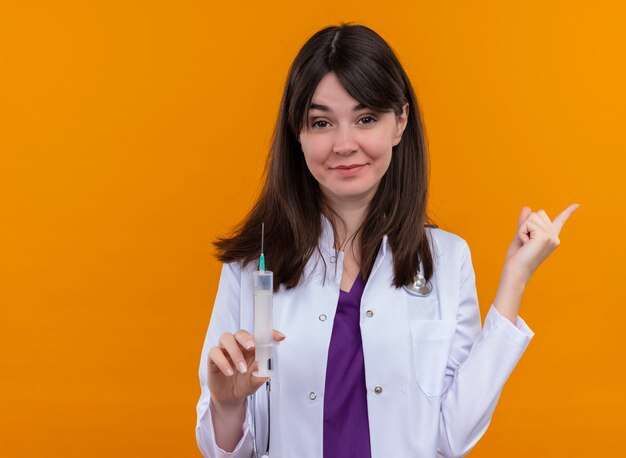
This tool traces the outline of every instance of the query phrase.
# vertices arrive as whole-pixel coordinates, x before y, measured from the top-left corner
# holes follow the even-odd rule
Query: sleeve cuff
[[[526,346],[534,336],[534,332],[529,327],[521,317],[517,316],[515,324],[501,314],[492,303],[485,320],[484,327],[492,332],[496,328],[501,328],[505,335],[506,335],[516,343],[522,346]]]

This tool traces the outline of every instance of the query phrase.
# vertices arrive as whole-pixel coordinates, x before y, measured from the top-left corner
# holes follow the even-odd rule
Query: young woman
[[[369,27],[344,24],[319,31],[306,42],[290,68],[270,151],[265,184],[257,204],[230,237],[217,240],[218,257],[224,264],[200,363],[201,396],[197,408],[197,442],[206,457],[250,457],[268,447],[271,458],[390,457],[459,457],[467,453],[485,432],[504,384],[534,334],[517,314],[524,289],[536,267],[558,246],[561,227],[578,205],[571,205],[551,222],[545,212],[522,209],[515,238],[508,249],[499,288],[482,328],[470,251],[463,238],[432,225],[427,215],[428,163],[420,112],[410,81],[388,44]],[[266,268],[274,272],[274,318],[276,346],[273,350],[271,391],[249,399],[269,378],[255,378],[252,273],[258,268],[262,223],[265,229]]]

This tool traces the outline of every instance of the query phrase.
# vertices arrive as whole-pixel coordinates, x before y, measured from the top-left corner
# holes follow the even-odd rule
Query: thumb
[[[527,206],[523,206],[522,210],[518,219],[518,223],[517,227],[519,230],[519,228],[532,212],[531,208]]]
[[[525,231],[520,231],[524,223],[532,212],[531,208],[527,206],[523,206],[522,210],[518,219],[518,224],[516,232],[516,235],[514,239],[514,243],[519,247],[529,240],[529,236],[527,235]]]
[[[528,217],[532,212],[531,208],[524,205],[518,218],[517,229],[512,241],[507,250],[506,256],[504,257],[508,260],[525,244],[524,234],[520,234],[520,229]]]
[[[250,383],[254,390],[255,391],[256,391],[264,384],[269,380],[270,380],[270,377],[258,377],[254,375],[253,376],[253,372],[257,370],[259,366],[258,361],[254,361],[254,362],[250,367]]]

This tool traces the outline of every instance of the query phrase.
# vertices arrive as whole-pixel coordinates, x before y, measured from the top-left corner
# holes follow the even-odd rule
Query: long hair
[[[307,167],[299,141],[299,134],[307,124],[307,115],[314,91],[322,78],[333,71],[343,87],[355,100],[375,111],[402,113],[402,105],[409,103],[408,122],[399,144],[393,147],[391,162],[369,206],[360,228],[361,275],[365,282],[369,278],[382,238],[386,233],[393,255],[394,273],[393,286],[399,287],[412,281],[422,261],[423,275],[429,280],[433,274],[433,258],[425,229],[430,220],[426,213],[429,171],[426,146],[419,107],[409,79],[391,48],[377,33],[365,26],[343,23],[338,26],[330,26],[315,33],[303,46],[289,69],[264,175],[265,181],[258,199],[249,213],[234,229],[230,236],[218,238],[214,243],[218,259],[223,262],[241,261],[244,266],[258,260],[260,250],[261,224],[265,224],[265,241],[264,250],[268,260],[267,269],[274,271],[274,287],[277,291],[282,283],[288,289],[299,285],[307,262],[318,247],[322,229],[321,215],[327,216],[335,229],[336,217],[325,203],[318,183]]]

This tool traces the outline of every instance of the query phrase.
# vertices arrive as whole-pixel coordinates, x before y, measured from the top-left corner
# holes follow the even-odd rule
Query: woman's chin
[[[330,202],[356,202],[360,201],[369,202],[373,197],[378,186],[372,188],[352,187],[344,187],[332,189],[323,189],[323,193]]]

